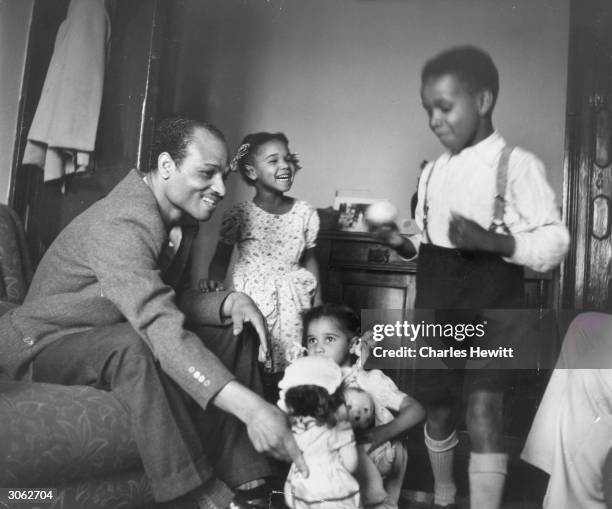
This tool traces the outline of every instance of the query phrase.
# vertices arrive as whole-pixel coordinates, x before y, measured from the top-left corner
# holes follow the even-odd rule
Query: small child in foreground
[[[279,383],[280,395],[278,406],[290,416],[292,430],[309,468],[309,477],[304,477],[293,464],[290,469],[285,485],[285,501],[291,509],[361,509],[359,486],[352,474],[357,468],[358,459],[353,431],[343,415],[342,380],[341,370],[333,361],[320,357],[303,357],[295,360],[286,370],[282,379]]]
[[[343,305],[326,304],[309,309],[303,314],[304,330],[304,345],[309,356],[326,357],[333,360],[342,370],[347,403],[354,402],[348,412],[354,423],[364,407],[355,398],[355,390],[363,392],[372,399],[375,426],[356,430],[360,454],[359,466],[356,475],[360,483],[364,507],[386,508],[397,507],[407,465],[407,450],[401,439],[404,433],[423,419],[425,414],[423,407],[415,400],[398,389],[394,382],[379,370],[366,371],[357,361],[358,356],[354,353],[360,351],[360,319],[352,309]],[[390,467],[382,466],[389,461]],[[386,471],[384,477],[381,468]]]

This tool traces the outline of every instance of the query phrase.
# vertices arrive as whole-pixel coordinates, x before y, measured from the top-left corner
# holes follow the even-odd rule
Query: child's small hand
[[[452,218],[449,225],[448,238],[457,249],[488,251],[489,238],[490,233],[475,222],[459,214],[452,213]]]
[[[370,444],[367,450],[368,453],[374,450],[387,441],[392,437],[388,436],[385,425],[373,427],[365,430],[356,431],[357,439],[358,443]]]
[[[225,289],[223,282],[211,279],[205,278],[201,278],[198,283],[199,288],[200,292],[204,293],[213,292],[224,291]]]
[[[487,230],[483,228],[475,222],[456,213],[452,213],[452,217],[449,227],[448,237],[451,242],[459,249],[478,251],[483,251],[497,254],[501,256],[509,257],[513,255],[516,246],[514,238],[510,235],[499,234]]]
[[[396,223],[389,223],[382,225],[369,224],[369,230],[378,241],[395,249],[396,249],[402,246],[405,241],[399,232],[399,229]]]

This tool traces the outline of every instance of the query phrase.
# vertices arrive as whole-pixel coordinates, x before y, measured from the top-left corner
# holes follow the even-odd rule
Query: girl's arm
[[[303,266],[308,270],[315,276],[317,283],[317,287],[313,302],[313,306],[317,306],[322,304],[321,289],[319,273],[319,268],[317,260],[315,254],[315,248],[311,248],[305,250],[302,261]]]
[[[229,263],[233,250],[233,245],[227,244],[219,241],[217,245],[216,250],[209,266],[208,276],[208,280],[200,280],[200,291],[214,291],[218,289],[223,289],[223,282],[225,279]]]
[[[412,398],[407,395],[405,395],[401,402],[398,415],[393,420],[386,424],[369,429],[362,437],[362,441],[371,443],[370,452],[386,441],[394,439],[401,435],[418,423],[425,417],[425,411],[422,405]]]

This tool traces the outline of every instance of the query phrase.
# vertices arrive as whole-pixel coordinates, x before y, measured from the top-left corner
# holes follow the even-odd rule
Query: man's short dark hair
[[[221,131],[212,124],[198,120],[176,116],[161,120],[158,124],[155,130],[152,149],[153,164],[156,164],[160,153],[167,152],[178,166],[187,155],[187,148],[193,139],[193,136],[196,129],[201,128],[220,141],[226,143],[225,137]]]
[[[461,46],[452,48],[442,52],[426,62],[421,74],[421,82],[425,83],[429,78],[437,78],[450,73],[466,84],[471,94],[486,89],[491,90],[493,97],[493,107],[496,102],[499,90],[499,73],[490,55],[477,47],[471,46]]]

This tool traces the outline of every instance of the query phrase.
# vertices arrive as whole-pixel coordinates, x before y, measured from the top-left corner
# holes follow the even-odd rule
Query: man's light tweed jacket
[[[0,317],[0,379],[28,379],[30,361],[45,346],[66,335],[127,320],[151,349],[165,371],[205,408],[208,402],[233,376],[203,344],[199,337],[183,328],[185,316],[177,307],[175,290],[163,281],[160,260],[168,241],[168,233],[162,219],[154,196],[137,171],[132,170],[110,193],[76,218],[62,231],[41,260],[23,305]],[[228,292],[204,294],[203,323],[221,325],[220,308]],[[181,247],[170,269],[174,274],[174,287],[186,267],[188,256],[181,256],[181,250],[188,247],[190,236],[185,234]]]

